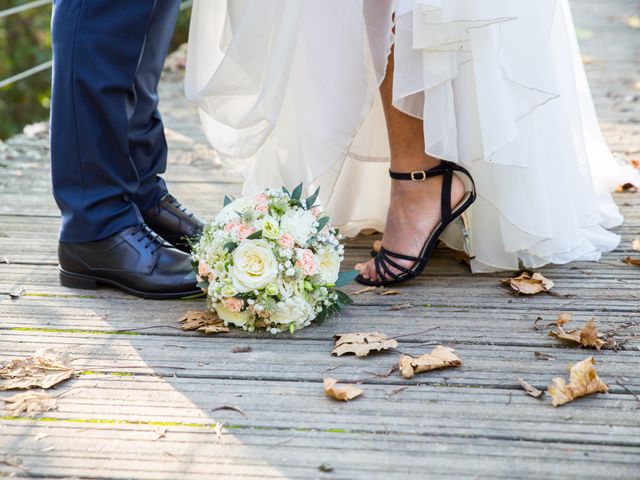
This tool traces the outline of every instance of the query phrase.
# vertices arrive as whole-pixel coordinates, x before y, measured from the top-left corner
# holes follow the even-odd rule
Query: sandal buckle
[[[427,175],[425,171],[413,171],[415,172],[411,172],[410,176],[412,181],[417,182],[422,182],[426,180],[427,179]]]

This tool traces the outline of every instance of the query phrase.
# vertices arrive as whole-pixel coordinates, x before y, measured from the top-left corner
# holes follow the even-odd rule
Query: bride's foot
[[[441,200],[443,180],[444,176],[438,175],[421,182],[392,180],[390,202],[382,244],[385,249],[413,257],[418,257],[427,239],[431,233],[441,221]],[[375,261],[372,259],[365,263],[357,264],[355,268],[360,271],[364,278],[375,282],[392,280],[387,276],[380,278],[376,270]],[[451,205],[454,209],[463,199],[465,195],[465,183],[455,174],[452,179],[451,194]],[[415,262],[396,258],[391,258],[394,262],[403,267],[411,269]],[[389,264],[389,269],[395,274],[402,274],[399,270]]]

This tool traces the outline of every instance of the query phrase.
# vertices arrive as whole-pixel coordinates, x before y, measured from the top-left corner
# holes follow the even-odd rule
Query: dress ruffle
[[[391,42],[395,41],[394,105],[406,113],[423,119],[427,154],[460,163],[473,173],[480,197],[468,215],[474,271],[536,267],[549,263],[565,263],[575,260],[595,260],[618,244],[619,238],[605,229],[623,222],[608,191],[623,177],[600,133],[581,62],[567,0],[496,0],[488,3],[475,0],[412,0],[384,1],[299,0],[245,1],[200,0],[194,5],[187,71],[186,94],[199,105],[205,132],[225,164],[243,173],[247,193],[269,186],[292,185],[303,181],[310,186],[320,185],[322,200],[345,234],[354,235],[367,227],[383,231],[388,204],[389,182],[387,175],[389,152],[384,119],[377,88],[382,79]],[[446,232],[444,239],[453,248],[468,250],[457,224]],[[391,13],[396,11],[395,38],[391,34]]]

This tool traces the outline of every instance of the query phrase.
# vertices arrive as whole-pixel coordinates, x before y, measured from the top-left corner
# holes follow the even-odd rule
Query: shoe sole
[[[70,288],[88,290],[96,290],[101,284],[115,287],[125,292],[138,297],[146,299],[155,299],[159,300],[166,299],[172,299],[191,298],[204,296],[204,294],[199,288],[192,291],[182,292],[155,293],[136,290],[112,280],[65,271],[59,267],[59,281],[62,286]]]

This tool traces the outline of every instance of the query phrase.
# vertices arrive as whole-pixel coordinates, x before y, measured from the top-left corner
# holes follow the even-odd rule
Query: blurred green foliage
[[[51,46],[50,27],[51,5],[46,5],[0,19],[0,81],[51,59]],[[35,75],[0,89],[0,140],[22,131],[25,125],[47,119],[49,114],[50,92],[50,68]],[[172,45],[172,50],[187,40],[190,9],[180,13]],[[0,0],[0,11],[26,3],[30,0]]]

